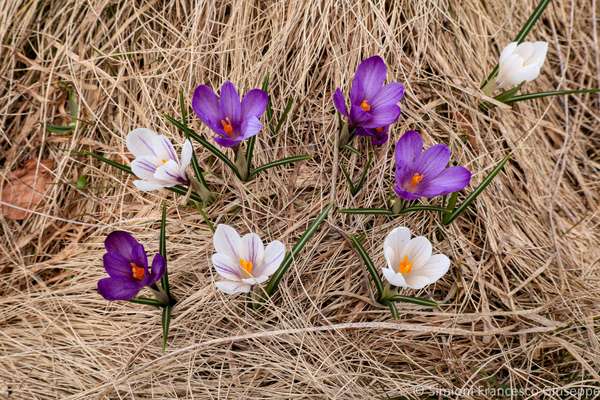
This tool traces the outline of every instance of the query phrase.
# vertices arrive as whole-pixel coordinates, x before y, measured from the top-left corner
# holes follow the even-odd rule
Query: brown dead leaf
[[[14,171],[8,176],[8,180],[3,186],[0,195],[2,202],[13,205],[22,209],[19,209],[4,205],[0,209],[0,214],[9,219],[16,220],[24,220],[31,212],[25,210],[34,210],[40,203],[43,199],[46,191],[52,182],[52,177],[49,171],[55,166],[53,160],[42,160],[38,169],[37,164],[37,160],[31,159],[26,162],[23,168]]]

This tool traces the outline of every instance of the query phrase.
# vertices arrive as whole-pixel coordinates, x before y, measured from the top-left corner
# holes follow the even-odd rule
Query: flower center
[[[252,275],[253,267],[254,267],[252,262],[244,259],[240,258],[240,265],[241,269],[245,271],[247,274],[251,276]]]
[[[398,272],[405,274],[410,273],[412,269],[412,263],[409,259],[408,256],[405,255],[403,259],[400,262],[398,266]]]
[[[165,164],[170,160],[166,159],[162,159],[161,161],[160,159],[160,164],[163,165]]]
[[[144,268],[139,266],[135,263],[134,262],[130,262],[130,264],[129,264],[131,268],[133,278],[137,280],[141,280],[143,279],[145,274],[145,270]]]
[[[384,128],[382,127],[379,127],[375,128],[375,131],[378,133],[382,133],[384,130]]]
[[[223,129],[227,135],[231,137],[233,134],[234,129],[228,117],[227,117],[219,122],[221,123]]]
[[[410,184],[413,188],[417,186],[424,178],[425,177],[421,174],[417,172],[413,174],[413,175],[411,178]]]
[[[360,104],[361,109],[366,112],[369,112],[371,110],[371,106],[367,100],[365,99],[366,100],[362,100],[362,102]]]

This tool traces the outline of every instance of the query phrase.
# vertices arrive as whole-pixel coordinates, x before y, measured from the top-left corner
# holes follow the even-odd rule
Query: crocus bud
[[[498,74],[496,80],[496,87],[502,89],[509,89],[522,83],[527,81],[531,81],[538,77],[542,66],[545,60],[548,48],[547,42],[537,41],[539,42],[524,42],[520,44],[513,42],[509,43],[503,50],[500,56]]]

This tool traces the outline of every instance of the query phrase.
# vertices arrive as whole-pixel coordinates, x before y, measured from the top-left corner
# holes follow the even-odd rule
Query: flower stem
[[[394,301],[387,300],[383,300],[381,303],[385,305],[389,308],[392,315],[392,318],[396,320],[399,319],[399,314]]]
[[[243,149],[239,144],[238,146],[234,147],[235,157],[235,163],[236,167],[239,172],[240,178],[242,181],[247,182],[249,177],[248,165],[248,161],[246,157],[246,153]]]

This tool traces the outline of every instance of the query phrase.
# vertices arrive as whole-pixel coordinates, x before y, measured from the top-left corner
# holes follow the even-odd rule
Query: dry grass
[[[1,170],[4,177],[30,158],[55,160],[54,181],[40,210],[23,222],[1,220],[0,294],[0,399],[340,398],[349,399],[424,398],[414,390],[493,388],[526,389],[528,398],[566,398],[554,389],[598,387],[600,359],[599,101],[597,96],[546,99],[494,111],[488,116],[478,112],[477,84],[493,65],[500,48],[509,41],[532,10],[531,2],[432,1],[206,2],[194,6],[184,2],[139,2],[6,0],[0,11],[0,98]],[[272,74],[272,95],[278,110],[290,95],[298,100],[291,120],[276,139],[262,133],[256,144],[259,164],[292,154],[311,153],[315,158],[296,167],[276,170],[245,186],[199,147],[198,155],[221,199],[208,210],[212,218],[292,245],[333,192],[339,206],[380,207],[391,191],[393,143],[376,151],[376,163],[364,191],[352,199],[340,175],[335,182],[334,117],[330,96],[335,86],[346,85],[360,60],[378,52],[390,64],[390,75],[408,86],[401,120],[391,132],[395,140],[407,129],[421,129],[427,142],[448,142],[458,160],[476,172],[475,183],[509,150],[515,157],[469,212],[440,234],[436,216],[423,214],[397,219],[332,215],[293,265],[272,305],[259,314],[249,309],[242,297],[232,299],[216,292],[209,258],[212,253],[211,234],[200,215],[167,192],[139,193],[130,178],[92,160],[68,156],[71,150],[92,149],[125,161],[124,137],[131,128],[149,126],[182,142],[181,134],[165,123],[162,113],[177,113],[176,96],[180,87],[189,95],[197,84],[208,81],[215,87],[228,78],[246,90],[259,84],[266,72]],[[335,228],[367,234],[367,248],[380,265],[383,261],[380,249],[383,236],[400,223],[434,239],[434,247],[454,260],[448,276],[422,293],[445,303],[438,311],[400,304],[400,321],[391,321],[388,310],[374,305],[364,268]],[[146,306],[105,302],[94,290],[103,273],[101,259],[105,234],[118,228],[133,232],[154,252],[158,246],[157,224],[161,199],[169,201],[168,244],[172,285],[180,302],[175,309],[169,351],[160,351],[160,314]],[[529,38],[550,41],[549,58],[541,76],[528,90],[600,86],[600,56],[597,23],[600,9],[595,0],[555,0]],[[70,83],[78,91],[84,123],[70,136],[47,134],[45,127],[66,114],[60,82]],[[91,179],[87,189],[78,191],[73,182],[83,173]],[[465,398],[492,398],[489,394],[469,394]],[[208,131],[195,120],[194,126],[208,136]]]

